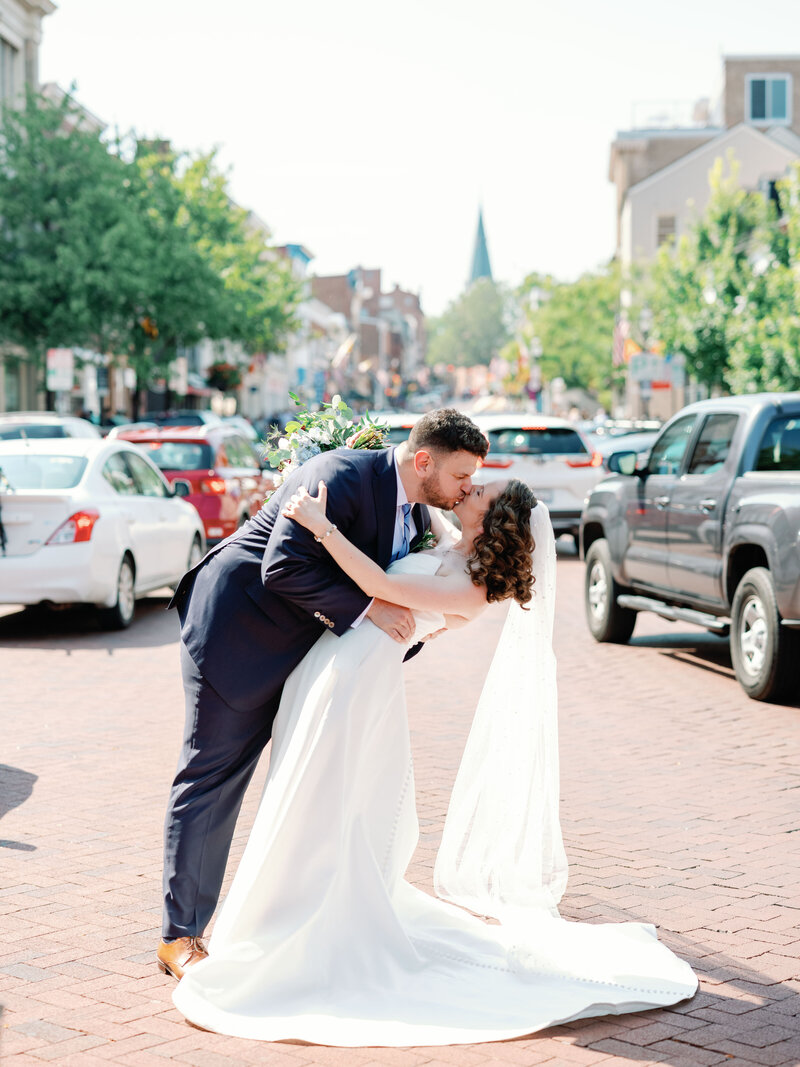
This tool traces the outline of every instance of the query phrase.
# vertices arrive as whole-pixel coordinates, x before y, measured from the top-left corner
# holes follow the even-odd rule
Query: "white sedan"
[[[93,604],[99,608],[101,621],[109,629],[125,628],[133,621],[136,597],[154,589],[177,583],[183,573],[201,558],[205,550],[204,526],[195,508],[175,495],[159,470],[142,452],[128,442],[83,438],[0,441],[0,604]]]

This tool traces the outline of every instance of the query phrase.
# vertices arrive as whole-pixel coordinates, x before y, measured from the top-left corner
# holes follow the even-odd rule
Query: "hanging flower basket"
[[[209,367],[206,377],[207,384],[212,388],[224,392],[229,392],[234,390],[242,384],[242,371],[237,365],[225,362],[216,362]]]

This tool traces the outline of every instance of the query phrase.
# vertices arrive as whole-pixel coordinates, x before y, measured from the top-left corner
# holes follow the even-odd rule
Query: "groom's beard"
[[[420,493],[420,502],[427,505],[448,511],[452,510],[453,506],[465,499],[466,494],[461,493],[455,498],[446,496],[442,488],[440,476],[438,471],[434,471],[425,482]]]

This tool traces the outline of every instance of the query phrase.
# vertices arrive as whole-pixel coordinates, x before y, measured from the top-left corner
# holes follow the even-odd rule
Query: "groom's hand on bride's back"
[[[372,603],[366,615],[372,622],[399,643],[407,643],[414,630],[414,618],[410,609],[376,598]]]

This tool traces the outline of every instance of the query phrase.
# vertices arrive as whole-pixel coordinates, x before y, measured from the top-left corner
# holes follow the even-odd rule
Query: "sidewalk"
[[[749,702],[733,679],[724,643],[656,620],[640,620],[632,647],[596,646],[585,629],[582,605],[582,564],[567,556],[560,560],[557,647],[560,673],[563,827],[571,869],[561,914],[580,921],[650,921],[667,944],[692,964],[702,981],[694,1000],[667,1010],[572,1023],[517,1041],[472,1046],[408,1049],[345,1049],[247,1042],[190,1029],[171,1004],[172,985],[152,962],[159,924],[161,821],[181,730],[182,702],[178,675],[176,622],[159,596],[142,603],[136,624],[123,635],[85,633],[65,615],[21,629],[18,615],[0,617],[0,817],[0,1055],[2,1063],[163,1066],[169,1062],[209,1067],[233,1064],[328,1065],[570,1065],[663,1063],[691,1067],[724,1063],[773,1067],[800,1064],[800,709]],[[504,611],[493,607],[480,622],[436,641],[406,668],[422,838],[409,875],[430,891],[433,862],[452,782],[482,680],[499,632]],[[239,859],[265,774],[261,766],[242,811],[232,859]]]

